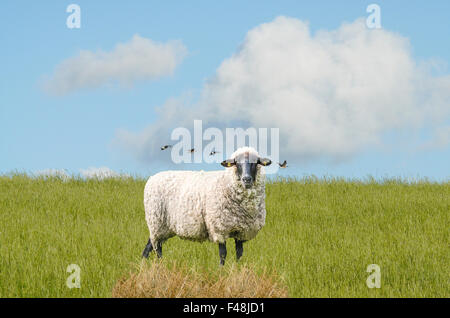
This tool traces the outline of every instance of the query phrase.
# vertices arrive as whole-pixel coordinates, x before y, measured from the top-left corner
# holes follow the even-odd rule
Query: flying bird
[[[278,163],[281,169],[282,168],[286,168],[287,166],[287,162],[285,159],[284,162],[280,164],[281,163]]]
[[[191,153],[195,152],[195,148],[193,148],[189,150],[187,151]]]
[[[212,152],[211,150],[210,156],[214,155],[218,153],[220,153],[214,150]]]
[[[163,146],[159,149],[164,150],[168,148],[172,147],[172,145],[165,145]]]

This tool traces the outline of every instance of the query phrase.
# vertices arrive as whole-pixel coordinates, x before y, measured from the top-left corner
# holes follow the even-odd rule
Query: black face
[[[239,156],[235,159],[238,176],[242,182],[245,188],[251,188],[256,179],[257,167],[257,158],[251,158],[247,153]]]
[[[258,164],[266,166],[270,165],[271,161],[268,159],[261,159],[251,154],[247,153],[243,153],[235,158],[234,160],[226,160],[221,164],[226,167],[236,166],[236,170],[238,175],[239,180],[241,181],[244,187],[248,189],[252,187],[256,179],[258,167]]]

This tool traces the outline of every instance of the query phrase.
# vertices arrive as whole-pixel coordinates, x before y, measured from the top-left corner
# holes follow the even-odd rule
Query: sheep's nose
[[[251,183],[252,179],[252,178],[248,176],[244,176],[242,179],[243,182],[249,184],[247,183]]]

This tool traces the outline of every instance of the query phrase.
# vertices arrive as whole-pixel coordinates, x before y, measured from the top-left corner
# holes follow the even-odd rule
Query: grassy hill
[[[170,271],[177,264],[199,277],[206,275],[217,277],[250,268],[262,278],[266,272],[272,273],[290,297],[450,297],[449,271],[450,257],[450,182],[434,183],[426,181],[408,182],[397,180],[378,181],[373,180],[355,181],[308,177],[301,179],[281,179],[268,182],[266,190],[267,224],[254,240],[244,244],[244,256],[238,265],[234,258],[234,243],[228,242],[228,258],[225,268],[219,268],[218,247],[210,242],[198,243],[172,238],[164,246],[164,257],[162,265]],[[148,237],[148,230],[144,220],[143,193],[145,180],[136,178],[94,180],[51,178],[33,178],[19,174],[0,177],[0,297],[110,297],[117,282],[134,275],[142,265],[140,256]],[[370,274],[366,270],[369,264],[378,264],[381,271],[381,288],[368,289],[365,281]],[[69,264],[77,264],[81,270],[81,288],[69,289],[65,283],[70,274],[66,271]],[[151,268],[156,259],[153,253],[146,265]]]

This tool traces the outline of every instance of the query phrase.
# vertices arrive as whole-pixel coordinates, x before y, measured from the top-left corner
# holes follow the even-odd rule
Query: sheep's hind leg
[[[156,245],[156,250],[157,256],[158,258],[162,258],[162,242],[160,241],[158,241]]]
[[[246,242],[241,240],[235,239],[236,253],[236,260],[239,261],[243,254],[243,243]]]
[[[220,264],[222,267],[225,263],[225,260],[227,255],[226,242],[222,243],[219,243],[219,248]]]
[[[142,257],[147,258],[148,258],[150,253],[153,249],[153,247],[151,243],[151,240],[149,239],[147,244],[142,254]]]

